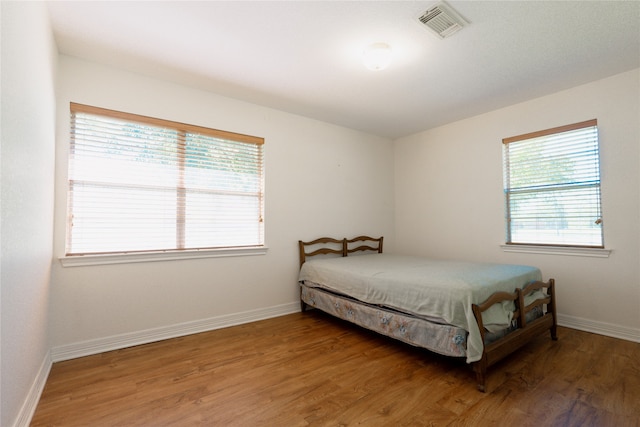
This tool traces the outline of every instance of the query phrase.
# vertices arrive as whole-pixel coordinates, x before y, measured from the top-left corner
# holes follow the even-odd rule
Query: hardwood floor
[[[444,357],[394,341],[313,310],[306,312],[86,357],[54,364],[32,422],[32,426],[192,426],[471,426],[494,425],[547,426],[638,426],[640,413],[640,344],[559,327],[559,340],[553,342],[546,333],[521,349],[514,358],[497,364],[489,370],[486,393],[477,392],[473,370],[462,361]]]

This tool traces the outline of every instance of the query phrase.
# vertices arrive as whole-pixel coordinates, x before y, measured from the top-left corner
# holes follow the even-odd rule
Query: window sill
[[[553,246],[521,245],[509,245],[504,244],[500,245],[504,252],[530,253],[537,254],[573,256],[608,258],[611,252],[611,249],[573,247]]]
[[[245,248],[207,249],[199,250],[172,251],[156,252],[125,253],[113,254],[85,255],[59,257],[59,259],[63,267],[70,267],[100,265],[132,263],[182,260],[192,259],[225,257],[266,255],[268,247],[247,247]]]

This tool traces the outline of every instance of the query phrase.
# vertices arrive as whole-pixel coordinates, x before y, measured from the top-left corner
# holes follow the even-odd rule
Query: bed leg
[[[550,311],[553,317],[553,321],[552,325],[550,329],[551,338],[554,342],[558,340],[557,333],[557,315],[556,308],[555,285],[555,281],[552,277],[549,281],[549,286],[547,289],[547,293],[551,298],[551,304],[547,305],[547,310]]]
[[[306,311],[307,305],[303,300],[300,300],[301,312],[304,313]]]
[[[476,375],[477,385],[477,389],[481,392],[485,393],[486,391],[486,381],[485,374],[483,373],[477,372]]]
[[[483,359],[473,363],[473,368],[476,374],[477,388],[480,391],[484,393],[486,390],[486,372],[487,370],[486,361],[483,357]]]

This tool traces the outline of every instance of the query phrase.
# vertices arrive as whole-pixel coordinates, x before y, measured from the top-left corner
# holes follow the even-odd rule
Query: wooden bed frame
[[[555,292],[555,280],[550,278],[548,282],[534,282],[521,289],[515,289],[513,293],[503,292],[495,293],[481,304],[473,304],[472,309],[480,330],[484,347],[481,359],[472,363],[476,376],[478,390],[486,392],[486,377],[488,367],[514,352],[537,336],[549,330],[552,340],[557,340],[557,324]],[[320,255],[336,255],[344,257],[356,252],[369,251],[382,253],[383,247],[383,237],[377,238],[372,238],[368,236],[359,236],[352,239],[338,239],[327,237],[320,238],[309,242],[299,241],[300,268],[304,264],[307,258]],[[507,300],[513,301],[516,308],[514,312],[515,329],[493,342],[487,343],[485,330],[482,319],[482,313],[494,304]],[[528,305],[524,304],[524,297],[532,291],[546,289],[546,294],[545,298],[538,299]],[[527,321],[526,315],[537,307],[541,308],[543,314],[531,321]],[[305,311],[308,305],[301,299],[301,312]],[[306,248],[312,248],[309,253]]]

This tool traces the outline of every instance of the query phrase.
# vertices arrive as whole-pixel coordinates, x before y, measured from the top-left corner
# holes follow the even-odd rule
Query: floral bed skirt
[[[317,308],[334,316],[371,330],[415,346],[421,347],[446,356],[461,357],[466,357],[466,338],[468,333],[463,329],[455,326],[435,323],[381,307],[370,305],[317,288],[309,287],[302,283],[301,288],[301,298],[307,305]]]
[[[459,357],[466,357],[466,341],[468,332],[462,328],[451,325],[436,323],[382,307],[371,305],[315,287],[308,286],[303,282],[301,286],[301,298],[304,303],[339,318],[384,335],[446,356]],[[516,328],[515,320],[511,327],[495,333],[485,332],[485,343],[491,343],[503,337]],[[528,323],[543,315],[542,307],[537,307],[526,315]]]

